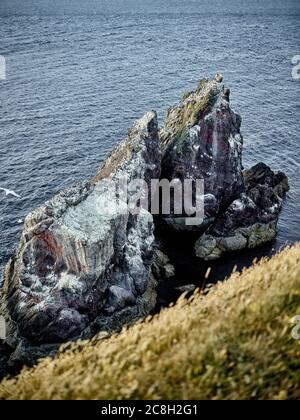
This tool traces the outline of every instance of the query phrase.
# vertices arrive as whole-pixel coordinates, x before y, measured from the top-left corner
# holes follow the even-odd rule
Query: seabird
[[[6,196],[11,195],[17,198],[21,198],[22,197],[13,191],[5,188],[0,187],[0,190],[4,191]]]

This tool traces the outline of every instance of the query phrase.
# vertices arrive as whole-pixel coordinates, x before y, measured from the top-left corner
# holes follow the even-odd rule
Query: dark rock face
[[[242,173],[242,151],[243,139],[240,131],[241,117],[230,109],[229,94],[222,82],[222,76],[217,75],[215,81],[201,80],[196,91],[185,94],[179,105],[170,109],[160,135],[164,152],[163,156],[161,177],[169,180],[180,179],[204,180],[205,194],[204,198],[205,210],[205,222],[202,228],[206,229],[215,219],[221,210],[227,207],[244,190],[244,181]],[[170,217],[165,217],[166,223],[175,229],[186,229],[182,226],[184,222],[183,215],[174,215]],[[198,225],[197,229],[202,229]]]
[[[55,348],[56,344],[78,337],[89,337],[98,329],[111,330],[148,313],[156,303],[155,282],[150,274],[153,256],[154,228],[152,215],[146,210],[141,210],[139,214],[131,215],[127,210],[128,203],[121,201],[118,209],[111,207],[117,191],[110,184],[124,178],[130,181],[137,178],[148,181],[152,178],[159,178],[161,160],[156,113],[150,111],[130,129],[128,138],[117,147],[103,164],[93,181],[80,183],[62,192],[27,217],[19,247],[6,268],[2,298],[2,310],[7,322],[7,343],[15,350],[10,359],[12,364],[19,360],[30,362],[41,354],[51,351],[45,345]],[[34,351],[34,346],[44,345]]]
[[[277,223],[283,200],[284,195],[289,189],[287,177],[281,172],[277,173],[273,172],[269,167],[261,163],[244,172],[245,186],[245,190],[238,199],[234,200],[224,213],[219,216],[214,224],[208,230],[197,242],[195,246],[196,255],[201,258],[208,260],[213,260],[221,257],[224,253],[236,251],[248,248],[255,248],[265,243],[275,239],[277,232]]]
[[[0,380],[8,373],[7,370],[7,366],[8,360],[10,356],[11,351],[9,347],[2,343],[2,341],[0,338]]]

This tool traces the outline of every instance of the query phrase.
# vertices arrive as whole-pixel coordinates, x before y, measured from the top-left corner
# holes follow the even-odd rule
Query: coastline
[[[206,296],[197,290],[188,300],[183,296],[175,306],[164,310],[158,315],[146,319],[110,338],[96,337],[90,340],[63,346],[54,360],[45,359],[32,369],[25,368],[17,378],[3,380],[0,385],[0,399],[180,399],[300,399],[300,385],[298,372],[300,367],[299,350],[300,341],[292,337],[294,325],[290,322],[300,311],[300,244],[282,251],[271,259],[262,261],[241,274],[235,273],[225,282],[216,284]]]

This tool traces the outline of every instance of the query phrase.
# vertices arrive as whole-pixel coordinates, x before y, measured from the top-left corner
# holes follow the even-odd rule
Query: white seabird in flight
[[[0,190],[4,191],[6,196],[11,195],[17,198],[21,198],[22,197],[13,191],[5,188],[0,187]]]

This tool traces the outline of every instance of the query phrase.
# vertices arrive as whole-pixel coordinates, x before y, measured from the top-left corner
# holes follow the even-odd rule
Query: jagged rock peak
[[[154,111],[150,111],[144,115],[141,119],[137,120],[128,131],[128,136],[126,140],[118,144],[101,165],[96,175],[93,180],[93,182],[97,182],[104,178],[110,177],[117,171],[122,171],[124,166],[132,156],[133,152],[137,154],[136,158],[140,157],[145,162],[153,160],[156,166],[156,174],[158,177],[160,170],[160,160],[161,158],[157,143],[158,135],[158,128],[157,113]],[[143,172],[145,168],[138,165],[134,168],[131,164],[131,178],[142,178]],[[147,147],[142,143],[146,140],[147,142]]]
[[[223,75],[217,74],[214,80],[204,79],[200,80],[197,87],[194,91],[185,92],[182,96],[181,100],[179,104],[169,108],[165,122],[160,132],[161,143],[164,149],[178,136],[186,129],[198,124],[200,120],[208,114],[217,103],[227,106],[226,104],[229,100],[228,93],[228,89],[222,84],[223,80]]]
[[[178,179],[203,179],[205,184],[205,219],[212,221],[222,208],[226,206],[244,190],[244,179],[242,173],[242,156],[243,138],[240,131],[241,123],[241,117],[230,108],[229,96],[228,91],[222,83],[223,79],[221,75],[217,75],[215,79],[211,80],[204,79],[200,81],[196,90],[183,95],[181,102],[177,105],[169,109],[164,125],[160,131],[160,138],[163,151],[162,172],[161,177],[169,180]],[[169,225],[177,229],[179,217],[165,218]]]

